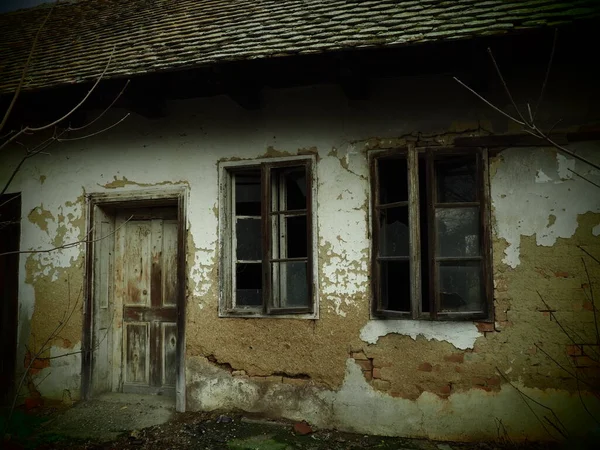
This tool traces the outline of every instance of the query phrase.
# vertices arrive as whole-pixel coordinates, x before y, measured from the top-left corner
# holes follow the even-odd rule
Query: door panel
[[[176,215],[176,209],[161,208],[130,212],[122,214],[132,218],[122,226],[122,235],[119,250],[122,254],[116,260],[122,264],[122,289],[116,291],[122,294],[123,341],[122,390],[126,392],[156,393],[168,391],[174,393],[176,366],[175,347],[177,342],[176,309],[178,288],[177,281],[177,221],[172,218]]]
[[[177,327],[175,323],[165,323],[167,322],[161,324],[162,328],[164,347],[165,352],[163,362],[163,385],[175,387],[176,377],[176,366],[177,362],[176,357]]]
[[[148,340],[149,342],[148,323],[126,323],[125,342],[126,355],[125,360],[125,383],[135,383],[148,384],[149,361]]]

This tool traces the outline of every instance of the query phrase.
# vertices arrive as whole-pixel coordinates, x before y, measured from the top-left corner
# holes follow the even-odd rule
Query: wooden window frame
[[[302,157],[273,158],[249,161],[223,162],[219,164],[220,205],[219,212],[219,236],[221,260],[219,317],[291,318],[310,319],[318,319],[317,258],[316,228],[317,230],[316,216],[313,212],[316,195],[316,172],[314,156],[300,156]],[[271,276],[272,264],[290,259],[273,257],[272,239],[274,231],[271,218],[289,211],[273,210],[273,204],[277,201],[273,195],[274,189],[280,189],[280,186],[274,188],[271,174],[274,170],[305,167],[307,183],[306,209],[289,212],[294,215],[307,215],[307,242],[308,248],[307,257],[299,259],[306,260],[307,268],[309,305],[305,307],[293,307],[281,308],[273,304],[274,290]],[[262,258],[261,262],[262,284],[262,305],[258,307],[236,307],[235,302],[235,229],[235,174],[254,169],[261,172],[261,201]]]
[[[493,293],[489,179],[488,152],[486,148],[420,147],[410,145],[406,147],[369,153],[369,165],[371,184],[370,220],[372,241],[371,254],[371,287],[372,291],[371,318],[381,319],[437,320],[441,321],[474,320],[488,322],[493,322]],[[480,256],[476,259],[481,261],[482,293],[484,300],[481,311],[438,313],[439,300],[438,291],[438,274],[437,265],[442,260],[435,255],[437,234],[435,222],[435,207],[448,207],[435,204],[435,188],[434,161],[448,157],[475,154],[477,158],[476,170],[478,175],[477,188],[480,225]],[[387,157],[403,157],[407,160],[408,201],[404,202],[409,208],[409,251],[411,292],[410,297],[410,311],[386,310],[382,308],[381,281],[379,246],[379,194],[377,160]],[[429,253],[421,256],[421,240],[420,225],[419,158],[424,158],[426,162],[427,210],[427,234]],[[428,258],[429,276],[429,312],[424,312],[421,289],[421,261]]]

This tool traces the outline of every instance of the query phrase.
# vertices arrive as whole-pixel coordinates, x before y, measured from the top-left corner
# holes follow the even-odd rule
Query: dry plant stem
[[[581,403],[583,407],[586,412],[594,421],[597,425],[600,425],[600,423],[596,417],[591,412],[585,403],[585,402],[581,393],[581,390],[579,384],[580,380],[576,373],[575,379],[576,379],[578,394]]]
[[[554,418],[558,424],[564,430],[561,430],[554,425],[555,428],[559,433],[565,440],[568,436],[566,429],[558,417],[552,409],[542,404],[526,394],[516,387],[498,367],[496,367],[497,372],[501,375],[504,380],[514,389],[515,389],[528,408],[536,418],[548,435],[554,439],[555,438],[550,432],[547,428],[544,423],[539,417],[526,399],[531,401],[541,407],[551,412]]]
[[[64,142],[80,140],[89,138],[98,135],[107,131],[117,126],[118,125],[130,116],[130,113],[126,113],[121,119],[105,128],[96,132],[86,135],[79,137],[71,138],[57,139],[57,142]],[[68,132],[71,129],[67,129]]]
[[[65,120],[81,107],[94,91],[105,75],[110,65],[117,46],[114,45],[103,71],[97,79],[93,86],[89,89],[87,93],[80,102],[75,105],[69,112],[52,122],[48,124],[38,127],[31,127],[27,126],[16,133],[0,145],[0,150],[1,150],[18,137],[25,133],[45,130],[53,127]]]
[[[79,131],[88,127],[92,125],[106,114],[114,105],[117,101],[122,95],[128,86],[131,80],[127,80],[124,86],[121,90],[115,97],[109,106],[103,110],[97,117],[88,123],[80,127],[70,127],[69,125],[68,131]]]
[[[600,260],[591,254],[581,246],[580,245],[576,246],[585,253],[596,262],[599,264],[600,264]]]
[[[596,187],[600,188],[600,185],[583,176],[569,168],[566,169],[575,175],[588,182]]]
[[[531,120],[532,124],[534,122],[538,112],[543,99],[551,70],[553,64],[555,52],[557,44],[558,38],[558,29],[555,29],[553,41],[550,56],[548,63],[547,68],[541,90]],[[552,131],[548,131],[548,135],[550,135]]]
[[[55,7],[59,0],[57,0],[52,6],[38,29],[34,38],[33,42],[23,69],[21,73],[21,77],[18,84],[10,103],[6,111],[0,124],[0,132],[2,131],[9,117],[20,94],[27,72],[29,68],[42,30],[45,26],[51,15]]]
[[[595,327],[596,337],[596,344],[600,344],[600,335],[598,322],[597,317],[595,304],[593,287],[590,275],[584,258],[582,257],[581,259],[584,266],[590,292],[590,297],[591,301]]]
[[[35,250],[13,251],[2,253],[0,253],[0,256],[15,254],[28,254],[47,253],[52,252],[58,250],[70,248],[81,244],[88,243],[94,243],[104,239],[114,234],[128,222],[133,218],[133,214],[124,222],[118,227],[114,230],[106,235],[100,237],[95,239],[85,239],[76,241],[59,246],[48,249],[40,250]]]
[[[488,52],[495,68],[497,74],[509,99],[510,102],[516,111],[519,118],[517,118],[513,115],[502,110],[456,77],[452,78],[470,92],[493,109],[512,121],[522,126],[524,131],[534,136],[547,142],[558,150],[578,160],[587,164],[596,169],[600,170],[600,165],[597,164],[554,142],[549,136],[550,133],[545,133],[539,129],[535,123],[535,118],[537,113],[537,109],[532,113],[529,104],[528,109],[530,117],[529,123],[517,105],[497,63],[491,49],[488,47]],[[557,36],[556,34],[548,67],[538,102],[539,106],[546,88],[552,62],[553,62]]]
[[[546,302],[541,295],[539,291],[536,290],[536,292],[547,310],[549,311],[550,317],[552,320],[553,318],[563,333],[571,340],[573,344],[578,345],[577,343],[572,337],[565,329],[556,316],[552,311],[552,309]]]
[[[518,107],[507,84],[497,63],[493,55],[491,48],[488,48],[487,50],[490,57],[497,73],[503,86],[508,97],[515,110],[519,116],[522,122],[521,123],[530,126]]]
[[[572,372],[566,368],[561,364],[546,351],[541,347],[537,344],[534,344],[535,347],[543,353],[555,364],[561,369],[567,373],[570,376],[574,378],[576,377],[576,373]],[[592,384],[584,380],[580,380],[582,383],[589,387],[593,389],[594,387]]]

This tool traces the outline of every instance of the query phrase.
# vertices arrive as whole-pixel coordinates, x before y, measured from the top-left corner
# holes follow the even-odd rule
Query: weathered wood
[[[127,323],[125,326],[126,329],[125,334],[125,352],[126,356],[125,361],[125,382],[130,383],[135,383],[148,384],[149,376],[149,360],[148,356],[149,334],[149,328],[147,323]]]
[[[177,325],[174,323],[170,323],[162,322],[162,328],[163,354],[163,377],[162,384],[165,386],[175,386],[176,382],[176,378],[177,360],[176,356],[177,340]]]
[[[138,385],[136,392],[140,391],[142,383],[148,388],[146,393],[152,393],[163,387],[166,379],[170,380],[171,386],[175,385],[177,345],[177,320],[178,274],[177,221],[172,219],[165,221],[163,216],[172,218],[176,213],[172,209],[155,208],[146,210],[131,210],[124,214],[133,214],[135,219],[128,223],[125,229],[125,246],[122,250],[125,255],[122,259],[126,275],[123,281],[124,290],[123,320],[127,328],[125,339],[124,364],[126,375],[124,390],[129,392],[129,382]],[[141,332],[130,336],[130,326],[145,326],[147,341],[142,345]],[[139,376],[141,360],[145,361],[147,377],[142,380]],[[169,324],[168,342],[165,333],[165,324]],[[132,374],[135,369],[136,378]],[[138,358],[133,361],[129,358]]]
[[[162,281],[162,303],[164,307],[176,307],[178,295],[177,250],[178,252],[177,243],[178,239],[177,232],[178,225],[176,220],[164,220],[162,252],[162,268],[163,272]]]
[[[150,263],[151,253],[151,230],[150,223],[143,221],[129,221],[125,227],[125,246],[126,248],[123,260],[123,266],[126,276],[126,295],[124,301],[125,305],[149,305],[151,285],[151,267]]]

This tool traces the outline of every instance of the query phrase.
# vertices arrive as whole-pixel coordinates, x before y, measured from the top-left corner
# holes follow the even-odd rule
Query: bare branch
[[[585,253],[596,262],[599,264],[600,264],[600,260],[591,254],[581,246],[580,245],[576,246]]]
[[[22,193],[17,193],[17,194],[13,196],[7,200],[0,204],[0,208],[4,206],[10,202],[17,198],[20,198],[21,194]]]
[[[600,344],[600,335],[598,322],[597,317],[595,304],[593,287],[590,275],[584,258],[582,257],[581,259],[584,266],[585,272],[587,277],[589,289],[590,291],[590,295],[592,306],[596,336],[596,344]]]
[[[121,119],[114,123],[103,129],[90,134],[79,137],[71,138],[62,138],[56,140],[59,142],[64,142],[80,140],[92,137],[98,135],[107,131],[117,126],[118,125],[130,116],[130,113],[126,113]]]
[[[575,175],[586,181],[595,186],[599,188],[600,188],[600,185],[598,184],[597,184],[586,177],[581,175],[578,173],[569,168],[566,169],[571,172]]]
[[[114,230],[106,235],[102,236],[98,238],[89,240],[85,239],[76,241],[59,246],[48,249],[40,250],[19,250],[0,253],[0,256],[15,254],[28,254],[49,253],[54,251],[66,249],[70,248],[86,243],[94,243],[102,240],[113,235],[128,222],[133,218],[133,214],[124,222],[118,227]]]
[[[80,127],[76,127],[74,128],[69,126],[67,131],[71,132],[72,131],[79,131],[86,128],[90,126],[104,116],[105,113],[112,108],[117,101],[122,95],[126,89],[130,82],[128,79],[122,89],[113,100],[109,106],[105,109],[94,119],[88,123]]]
[[[520,121],[496,106],[482,96],[463,82],[456,77],[452,78],[465,88],[471,92],[481,100],[483,101],[489,106],[509,119],[514,122],[523,126],[527,123]]]
[[[564,371],[570,376],[574,378],[576,378],[576,374],[566,368],[553,357],[545,350],[540,346],[536,343],[534,343],[534,346],[547,356],[551,361]],[[593,389],[594,387],[593,385],[583,380],[581,381],[589,387]]]
[[[502,84],[509,99],[511,103],[515,109],[521,120],[525,125],[529,125],[514,100],[510,90],[505,80],[493,54],[491,48],[488,48],[488,53],[491,59]]]
[[[541,295],[539,291],[535,290],[544,305],[549,312],[551,320],[552,319],[554,319],[557,324],[564,334],[571,340],[573,344],[577,345],[577,343],[568,332],[567,332],[550,307],[546,302]]]
[[[30,127],[28,126],[22,129],[0,145],[0,150],[1,150],[21,135],[28,132],[33,132],[45,130],[53,127],[65,120],[81,107],[94,91],[105,75],[110,65],[117,46],[114,45],[103,71],[97,79],[96,81],[79,103],[76,104],[71,110],[61,117],[50,123],[39,127]]]
[[[23,68],[19,82],[7,109],[0,124],[0,132],[3,129],[10,115],[19,96],[32,60],[42,29],[44,28],[59,0],[57,0],[52,6],[37,31],[33,41],[32,46],[29,52],[28,57]]]
[[[597,425],[600,425],[600,422],[599,422],[597,417],[592,414],[585,403],[582,396],[581,391],[579,384],[580,380],[578,376],[576,375],[577,388],[580,401],[584,409],[591,418],[595,421]]]
[[[523,392],[512,383],[502,371],[497,367],[496,368],[497,371],[508,384],[515,389],[526,405],[542,426],[549,436],[554,437],[549,431],[546,427],[542,420],[540,419],[526,399],[531,401],[541,407],[551,412],[558,424],[562,427],[564,431],[557,429],[563,438],[567,438],[568,434],[564,426],[558,417],[552,409],[542,404]]]
[[[532,118],[531,123],[534,122],[538,112],[544,96],[549,77],[554,58],[555,50],[557,45],[558,35],[558,29],[555,29],[554,37],[551,51],[546,72],[545,75],[544,80],[542,84],[540,95],[536,104]]]

